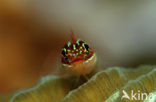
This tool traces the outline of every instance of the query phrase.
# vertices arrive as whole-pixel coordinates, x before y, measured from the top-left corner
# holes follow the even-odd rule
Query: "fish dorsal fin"
[[[72,29],[71,32],[71,43],[76,43],[77,38],[76,37]]]

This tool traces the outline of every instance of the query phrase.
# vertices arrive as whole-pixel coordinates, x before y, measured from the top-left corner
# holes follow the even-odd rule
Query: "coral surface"
[[[74,89],[75,84],[74,79],[70,78],[64,78],[56,76],[48,76],[41,79],[39,83],[38,83],[32,88],[19,92],[17,92],[11,100],[11,102],[137,102],[155,102],[156,100],[156,66],[141,66],[137,68],[126,68],[116,67],[108,68],[105,70],[101,71],[97,73],[93,76],[86,82],[83,83],[75,88]]]

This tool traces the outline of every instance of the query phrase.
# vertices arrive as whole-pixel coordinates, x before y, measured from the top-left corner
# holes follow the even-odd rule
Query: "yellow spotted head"
[[[95,49],[90,48],[88,44],[87,44],[83,41],[79,39],[77,39],[75,38],[73,32],[72,34],[72,40],[70,41],[66,44],[64,46],[62,49],[62,55],[61,60],[63,68],[64,68],[69,71],[73,74],[78,76],[88,74],[91,70],[92,69],[96,62],[96,56],[94,50]]]

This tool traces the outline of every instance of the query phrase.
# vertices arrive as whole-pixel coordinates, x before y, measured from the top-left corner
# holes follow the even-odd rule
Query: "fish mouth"
[[[74,64],[75,63],[82,62],[86,63],[91,60],[95,57],[95,53],[93,53],[93,54],[85,58],[77,58],[72,61],[69,63],[64,63],[63,61],[63,64],[70,65]]]

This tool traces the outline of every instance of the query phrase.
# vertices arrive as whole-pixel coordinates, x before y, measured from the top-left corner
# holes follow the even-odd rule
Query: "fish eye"
[[[84,44],[85,49],[88,51],[89,47],[87,44]]]
[[[62,52],[61,52],[64,57],[66,57],[66,53],[65,49],[62,49]]]

